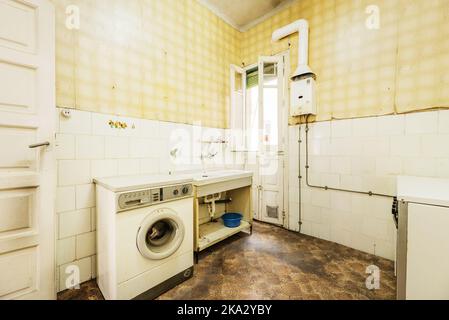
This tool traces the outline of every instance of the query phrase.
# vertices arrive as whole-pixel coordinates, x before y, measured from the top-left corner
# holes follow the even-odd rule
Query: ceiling
[[[294,0],[200,0],[200,2],[224,20],[236,28],[242,31],[246,30],[277,12],[293,1]]]

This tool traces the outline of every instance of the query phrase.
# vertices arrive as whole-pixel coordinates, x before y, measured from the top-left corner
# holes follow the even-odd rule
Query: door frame
[[[290,58],[290,49],[289,49],[272,56],[281,56],[283,59],[284,70],[283,71],[284,75],[283,80],[283,101],[282,105],[283,109],[281,113],[282,117],[282,122],[286,126],[281,126],[282,130],[282,137],[278,138],[283,140],[282,147],[283,145],[283,184],[282,188],[283,208],[283,222],[282,226],[288,229],[289,225],[289,216],[288,211],[289,199],[288,195],[289,177],[289,163],[288,159],[289,137],[288,133],[289,129],[289,117],[290,101],[289,97],[290,87],[290,75],[291,71]],[[259,62],[243,67],[243,71],[247,74],[251,70],[258,68]],[[248,112],[246,93],[247,88],[245,86],[245,103],[244,107],[245,111],[245,118],[248,119],[247,111]],[[257,207],[257,217],[259,214],[260,206]],[[245,130],[248,129],[246,121],[245,123]],[[257,195],[259,198],[260,192],[258,189]],[[249,159],[246,156],[246,161]],[[258,199],[259,203],[260,199]]]

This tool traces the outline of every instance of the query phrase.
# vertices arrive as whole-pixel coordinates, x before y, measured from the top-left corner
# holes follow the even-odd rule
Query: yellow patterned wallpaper
[[[248,65],[256,62],[259,55],[272,55],[288,49],[291,41],[291,71],[295,70],[297,62],[297,52],[298,36],[293,36],[278,43],[271,43],[271,35],[273,31],[298,19],[307,19],[310,24],[310,64],[318,77],[318,113],[317,120],[328,120],[334,118],[349,118],[407,112],[438,107],[449,107],[449,0],[299,0],[289,7],[243,34],[242,54],[244,63]],[[380,28],[371,30],[366,27],[366,20],[371,15],[366,13],[366,8],[371,5],[375,5],[379,8],[380,18]],[[291,119],[292,124],[300,119]]]
[[[194,0],[52,0],[56,7],[57,27],[57,106],[74,108],[96,112],[192,124],[199,121],[206,126],[226,128],[229,103],[229,76],[230,64],[241,64],[241,34]],[[72,30],[66,29],[67,9],[69,5],[78,6],[80,15],[80,28]]]
[[[57,8],[57,104],[61,106],[97,112],[185,123],[201,121],[204,126],[226,127],[228,123],[229,93],[229,64],[254,64],[260,55],[271,55],[290,49],[292,70],[296,69],[298,36],[294,36],[273,44],[270,37],[274,30],[298,19],[307,19],[310,24],[310,63],[318,78],[318,120],[359,117],[406,112],[432,108],[449,106],[449,0],[299,0],[272,17],[243,33],[232,28],[195,0],[52,0]],[[68,30],[65,26],[67,5],[77,5],[80,9],[81,24],[79,30]],[[377,5],[380,11],[380,29],[370,30],[366,26],[368,5]],[[291,118],[292,123],[299,121]]]

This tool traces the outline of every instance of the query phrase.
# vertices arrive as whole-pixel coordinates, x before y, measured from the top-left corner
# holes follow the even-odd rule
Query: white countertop
[[[152,175],[143,175],[125,176],[106,178],[102,178],[94,179],[95,183],[104,187],[105,188],[114,192],[124,192],[136,190],[148,189],[166,186],[181,184],[185,184],[192,183],[193,179],[191,175],[159,175],[156,174]]]
[[[193,183],[196,186],[202,186],[222,182],[238,179],[252,177],[253,173],[249,171],[237,170],[217,170],[215,171],[182,173],[173,175],[160,175],[156,174],[152,175],[142,175],[124,176],[104,178],[95,178],[94,182],[113,192],[124,192],[136,190],[149,189],[159,187],[181,184]]]
[[[397,186],[398,194],[398,199],[410,202],[433,205],[444,206],[449,207],[449,180],[444,179],[416,177],[404,176],[399,176]]]
[[[251,171],[237,170],[219,170],[215,171],[208,171],[204,173],[199,173],[193,174],[193,184],[196,186],[202,186],[217,183],[229,181],[238,179],[245,178],[253,177],[253,173]]]

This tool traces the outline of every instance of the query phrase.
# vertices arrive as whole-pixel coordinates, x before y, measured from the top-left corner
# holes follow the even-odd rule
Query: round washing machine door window
[[[185,231],[183,223],[173,210],[167,209],[160,209],[148,215],[141,225],[137,235],[137,246],[141,254],[146,258],[153,260],[159,260],[167,258],[174,254],[179,248],[183,242]]]

